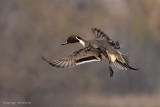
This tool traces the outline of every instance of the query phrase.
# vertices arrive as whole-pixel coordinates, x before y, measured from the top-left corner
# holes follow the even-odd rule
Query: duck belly
[[[116,60],[116,56],[113,54],[108,54],[109,58],[110,58],[111,62],[115,62]]]

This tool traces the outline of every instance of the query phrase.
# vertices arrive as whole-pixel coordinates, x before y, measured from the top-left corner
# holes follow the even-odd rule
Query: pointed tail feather
[[[130,64],[119,62],[121,61],[116,60],[120,65],[128,69],[135,70],[140,70],[138,68],[134,68],[129,65]]]
[[[132,67],[128,64],[126,64],[127,67],[132,70],[140,70],[138,68],[134,68]]]

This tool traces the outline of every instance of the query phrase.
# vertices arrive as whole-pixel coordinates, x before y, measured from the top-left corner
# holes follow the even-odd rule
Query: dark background
[[[35,107],[110,107],[147,107],[160,106],[160,44],[160,0],[0,0],[0,107],[7,107],[14,106],[11,104],[4,104],[4,102],[16,102],[20,101],[30,102],[33,104],[15,104],[14,107],[24,107],[28,106]],[[117,40],[123,45],[121,52],[129,54],[132,66],[140,68],[138,71],[124,71],[114,68],[115,73],[113,78],[109,78],[108,63],[107,61],[90,63],[67,69],[59,69],[52,67],[41,60],[41,56],[43,55],[51,60],[64,57],[83,47],[79,44],[76,44],[64,46],[59,45],[63,42],[71,35],[74,34],[78,35],[87,40],[95,38],[94,37],[90,29],[94,27],[100,28],[112,38],[112,39]]]

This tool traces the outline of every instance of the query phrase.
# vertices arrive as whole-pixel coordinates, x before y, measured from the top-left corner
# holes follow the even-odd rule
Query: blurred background
[[[14,104],[7,104],[3,102],[31,102],[31,104],[15,104],[14,107],[24,107],[28,106],[33,107],[102,107],[160,107],[160,36],[160,0],[82,0],[0,0],[0,107],[10,107]],[[52,67],[40,59],[42,55],[51,60],[58,59],[70,54],[83,47],[79,44],[61,46],[60,44],[66,40],[70,35],[74,34],[78,35],[87,40],[95,38],[94,37],[90,29],[94,27],[100,28],[114,40],[119,41],[123,46],[120,50],[121,52],[126,53],[130,56],[131,66],[141,68],[137,71],[124,71],[114,68],[114,77],[109,77],[108,62],[106,61],[90,63],[67,69],[59,69]]]

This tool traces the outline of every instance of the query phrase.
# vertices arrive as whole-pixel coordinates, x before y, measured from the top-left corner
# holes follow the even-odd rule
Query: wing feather
[[[57,60],[50,61],[45,58],[42,56],[42,59],[47,62],[52,66],[59,68],[68,68],[78,65],[91,62],[96,61],[100,61],[102,60],[98,57],[99,55],[99,54],[97,50],[93,48],[91,49],[83,48],[85,49],[80,49],[80,50],[73,53],[73,55],[68,56],[70,57],[64,58]],[[90,51],[91,50],[93,51]]]
[[[104,37],[108,40],[112,40],[109,38],[109,36],[99,29],[95,28],[91,28],[91,29],[93,33],[96,38]]]
[[[109,45],[114,47],[115,49],[119,49],[123,46],[120,44],[119,43],[117,40],[116,42],[111,39],[108,35],[101,30],[96,28],[91,28],[92,31],[96,39],[97,38],[102,38],[100,37],[106,38],[107,42],[108,40]]]

